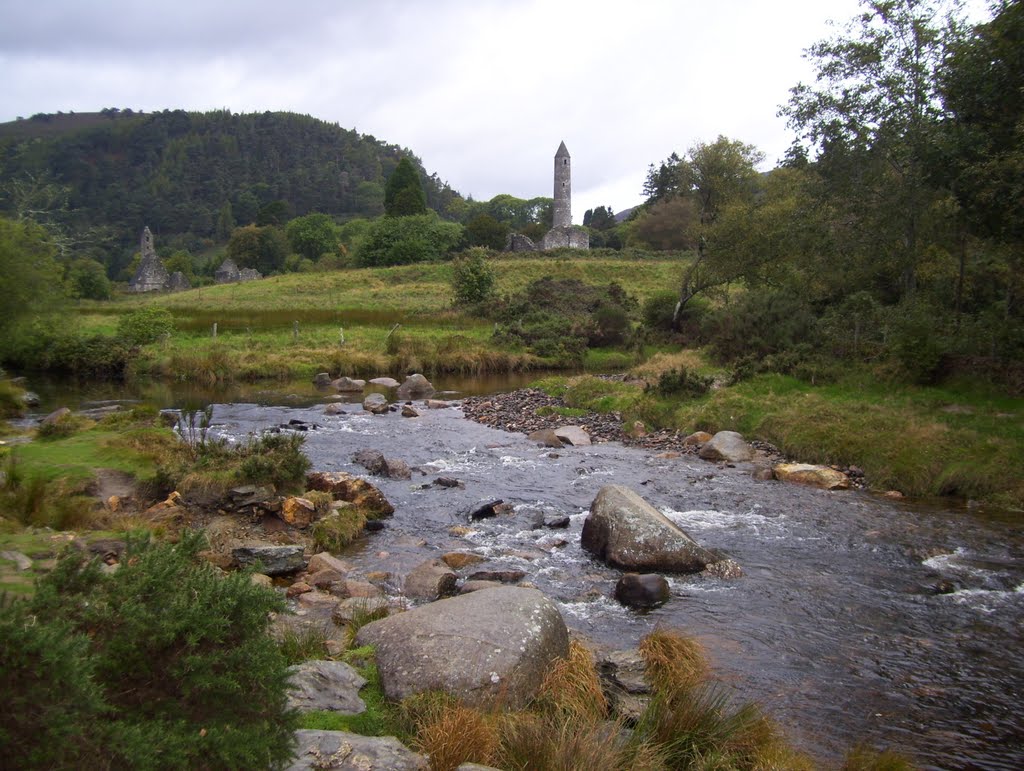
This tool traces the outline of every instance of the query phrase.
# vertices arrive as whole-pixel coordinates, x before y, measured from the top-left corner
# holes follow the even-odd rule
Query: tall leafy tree
[[[427,210],[426,197],[418,171],[407,158],[401,158],[394,171],[388,178],[385,186],[384,197],[385,214],[392,216],[405,216],[425,214]]]
[[[339,227],[329,215],[321,213],[314,213],[293,219],[286,225],[285,232],[293,251],[311,260],[315,261],[325,254],[338,254],[340,243]]]
[[[941,113],[937,94],[938,72],[944,53],[945,35],[955,7],[944,0],[862,0],[862,10],[837,37],[816,43],[806,52],[817,73],[814,85],[800,83],[792,89],[789,103],[780,110],[802,139],[819,148],[822,173],[833,182],[832,192],[845,197],[854,236],[870,251],[888,260],[896,279],[898,294],[908,295],[917,287],[917,268],[927,247],[921,229],[935,196],[928,183],[928,167],[933,158],[934,134]]]
[[[31,221],[16,221],[0,218],[0,334],[9,329],[11,325],[20,319],[45,309],[51,310],[55,302],[64,297],[63,270],[54,258],[55,250],[43,228]]]

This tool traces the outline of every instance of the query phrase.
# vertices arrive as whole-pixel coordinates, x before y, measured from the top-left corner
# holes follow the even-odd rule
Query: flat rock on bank
[[[369,737],[342,731],[298,730],[295,735],[297,740],[296,758],[286,771],[426,771],[430,768],[428,758],[408,749],[396,737]]]
[[[421,692],[439,690],[451,694],[473,706],[488,706],[498,703],[510,708],[522,707],[534,696],[551,664],[568,653],[568,632],[557,607],[537,590],[510,586],[486,589],[431,603],[363,626],[356,638],[357,645],[373,644],[382,686],[387,697],[396,701]]]

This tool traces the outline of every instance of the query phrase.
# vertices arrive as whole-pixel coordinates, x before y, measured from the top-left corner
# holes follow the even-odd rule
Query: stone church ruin
[[[506,251],[523,251],[546,250],[564,247],[582,249],[589,249],[589,233],[585,228],[573,225],[571,217],[571,157],[563,140],[554,156],[553,223],[552,228],[544,235],[539,245],[526,236],[518,233],[511,234],[506,243]]]
[[[191,288],[191,284],[185,275],[179,270],[169,274],[155,251],[153,236],[147,225],[143,231],[140,244],[141,260],[137,271],[129,282],[129,291],[137,293],[156,291],[179,291]]]

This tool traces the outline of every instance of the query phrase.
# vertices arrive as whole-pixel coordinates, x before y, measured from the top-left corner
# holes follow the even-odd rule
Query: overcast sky
[[[793,137],[776,113],[797,81],[813,79],[803,49],[836,31],[827,21],[847,22],[858,10],[857,0],[545,0],[245,0],[174,0],[164,3],[123,0],[0,0],[0,122],[41,112],[97,111],[107,106],[149,111],[166,109],[301,112],[412,149],[432,171],[464,195],[484,201],[501,192],[524,198],[552,195],[553,155],[563,139],[572,155],[573,218],[578,223],[586,209],[607,204],[617,211],[637,204],[648,165],[720,134],[758,146],[773,167]]]

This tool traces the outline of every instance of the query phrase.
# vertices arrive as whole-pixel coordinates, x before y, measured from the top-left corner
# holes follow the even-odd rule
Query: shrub
[[[295,489],[303,482],[310,465],[309,459],[302,452],[304,437],[299,434],[278,434],[268,433],[259,437],[250,439],[248,443],[239,448],[238,452],[243,459],[238,470],[238,481],[252,483],[271,484],[280,489]]]
[[[2,724],[6,761],[15,767],[248,768],[282,767],[290,758],[296,717],[287,707],[287,663],[267,631],[270,611],[283,611],[284,601],[273,592],[254,585],[245,572],[222,577],[198,556],[203,536],[185,531],[177,546],[130,538],[120,569],[108,576],[76,550],[67,550],[51,573],[41,579],[34,599],[16,606],[0,618],[2,673],[7,704],[24,704],[24,709],[5,709]],[[59,704],[59,717],[49,706]]]
[[[937,309],[923,302],[907,302],[891,309],[889,350],[907,378],[916,384],[928,384],[935,381],[943,356],[947,352],[948,338],[943,334],[941,314]]]
[[[425,214],[410,216],[382,217],[372,223],[357,252],[359,266],[374,267],[409,264],[417,262],[441,260],[462,243],[465,231],[460,224],[443,221],[433,212]]]
[[[793,294],[781,292],[752,292],[742,296],[734,304],[716,311],[705,320],[704,333],[716,356],[723,361],[733,361],[745,355],[763,357],[790,349],[801,343],[814,343],[817,339],[816,319],[810,308],[803,299]]]
[[[167,309],[149,307],[133,311],[122,316],[118,319],[117,330],[117,336],[131,345],[144,345],[157,341],[160,337],[173,331],[174,324],[172,315]]]
[[[701,375],[688,369],[684,366],[680,366],[660,373],[658,381],[653,390],[663,396],[680,396],[688,398],[697,398],[708,393],[713,382],[713,378]]]
[[[468,250],[454,260],[452,264],[452,285],[456,306],[469,306],[476,305],[485,301],[491,297],[494,291],[495,273],[485,259],[487,253],[485,249],[477,247]]]

